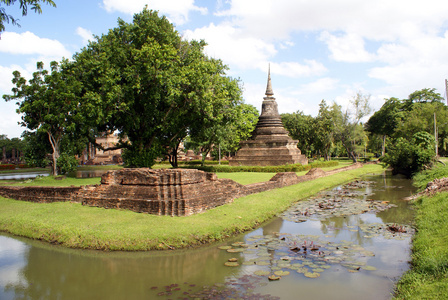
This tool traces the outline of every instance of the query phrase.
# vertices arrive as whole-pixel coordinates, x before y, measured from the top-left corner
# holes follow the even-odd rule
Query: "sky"
[[[434,0],[378,0],[372,1],[350,0],[105,0],[55,0],[56,8],[42,4],[42,15],[29,11],[27,16],[21,16],[18,5],[6,7],[6,12],[19,19],[21,27],[5,24],[6,30],[0,34],[0,95],[12,93],[12,71],[17,70],[26,78],[30,78],[36,69],[36,62],[43,61],[47,68],[52,60],[59,61],[63,58],[70,58],[98,36],[117,26],[118,18],[130,23],[134,14],[142,11],[145,5],[167,17],[185,39],[205,40],[208,44],[205,50],[208,56],[221,59],[229,68],[227,75],[240,79],[245,103],[253,104],[260,112],[265,91],[269,64],[274,94],[281,114],[300,111],[308,115],[317,116],[319,104],[323,99],[329,104],[336,102],[345,109],[349,107],[349,102],[358,92],[370,97],[371,108],[376,112],[383,104],[385,98],[396,97],[404,100],[412,92],[426,88],[433,88],[446,98],[445,81],[448,77],[448,1]],[[19,137],[24,129],[18,123],[21,117],[16,112],[17,104],[0,99],[0,134],[6,134],[8,138]]]

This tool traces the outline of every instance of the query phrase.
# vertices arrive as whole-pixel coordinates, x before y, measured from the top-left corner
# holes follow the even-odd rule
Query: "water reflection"
[[[8,261],[9,268],[2,268],[0,275],[0,286],[4,291],[0,298],[7,297],[11,299],[93,299],[149,299],[164,290],[164,286],[174,284],[185,285],[183,291],[194,290],[202,287],[198,283],[206,285],[224,281],[224,277],[232,275],[233,269],[223,268],[222,262],[226,260],[227,255],[215,247],[179,253],[105,253],[99,252],[62,249],[58,247],[50,247],[37,242],[31,242],[32,246],[25,246],[26,251],[15,252],[11,244],[27,245],[8,237],[0,236],[0,255],[4,261]]]
[[[242,265],[232,268],[223,266],[225,261],[234,256],[241,262],[248,258],[246,254],[238,253],[229,253],[214,246],[181,252],[119,253],[108,253],[93,251],[72,250],[46,244],[40,242],[0,235],[0,299],[167,299],[188,298],[189,294],[202,290],[204,286],[219,284],[231,286],[230,278],[240,278],[244,275],[252,276],[259,266],[255,265]],[[230,244],[236,241],[245,241],[255,235],[274,235],[279,232],[293,234],[316,235],[323,239],[335,242],[347,240],[375,253],[374,257],[362,257],[365,263],[376,267],[377,271],[365,271],[357,273],[349,273],[345,268],[335,264],[316,279],[307,278],[294,271],[277,282],[269,282],[266,278],[262,278],[263,283],[251,288],[252,292],[277,296],[283,299],[389,299],[393,288],[393,283],[408,267],[410,237],[403,240],[389,240],[382,236],[368,237],[357,227],[362,224],[380,222],[394,222],[407,224],[411,222],[413,213],[402,198],[411,195],[414,190],[410,185],[410,181],[386,175],[367,178],[376,182],[375,186],[367,187],[370,199],[389,201],[399,206],[385,212],[329,218],[324,220],[311,220],[301,223],[296,223],[277,218],[248,234],[239,236],[226,244]],[[157,296],[165,290],[164,286],[177,285],[171,296]],[[274,250],[269,250],[271,266],[274,262]]]
[[[22,173],[10,173],[0,174],[0,180],[17,180],[32,179],[37,177],[38,176],[47,176],[50,174],[47,172],[24,172]]]

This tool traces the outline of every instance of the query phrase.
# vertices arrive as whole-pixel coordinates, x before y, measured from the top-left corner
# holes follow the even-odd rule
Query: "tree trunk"
[[[382,154],[380,155],[384,156],[385,155],[386,139],[386,135],[383,135],[382,146]]]
[[[177,156],[180,143],[179,141],[173,148],[171,152],[171,154],[168,154],[170,163],[173,168],[178,168],[178,158]]]
[[[354,153],[354,151],[349,148],[343,140],[341,140],[342,144],[346,150],[348,157],[352,159],[353,161],[353,163],[357,163],[357,159]]]
[[[53,150],[52,156],[53,164],[53,175],[56,176],[58,175],[57,168],[57,160],[59,157],[60,156],[59,151],[60,137],[57,137],[53,136],[51,132],[48,132],[49,140]]]

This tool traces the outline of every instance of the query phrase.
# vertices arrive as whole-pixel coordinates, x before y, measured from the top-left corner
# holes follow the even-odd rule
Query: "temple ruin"
[[[305,155],[302,155],[300,149],[297,147],[298,141],[289,137],[288,133],[283,126],[278,110],[278,106],[274,97],[269,69],[266,93],[262,105],[262,111],[255,129],[250,139],[239,143],[241,147],[234,158],[229,162],[231,166],[245,165],[250,166],[268,166],[292,164],[309,164]]]

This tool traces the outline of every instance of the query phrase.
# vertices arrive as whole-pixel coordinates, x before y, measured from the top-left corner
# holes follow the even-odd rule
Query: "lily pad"
[[[235,267],[239,266],[239,263],[237,262],[229,262],[229,261],[223,264],[226,266],[231,267]]]
[[[267,278],[271,281],[277,281],[281,279],[281,277],[275,275],[271,275]]]
[[[286,276],[290,274],[290,272],[288,271],[278,271],[274,272],[275,275],[280,276]]]
[[[230,249],[227,249],[227,252],[232,253],[237,253],[242,252],[246,249],[242,248],[234,248]]]
[[[231,246],[219,246],[218,249],[225,250],[231,249],[233,247]]]
[[[316,278],[320,277],[320,273],[314,272],[308,272],[304,274],[305,277],[312,278]]]
[[[254,272],[255,275],[262,276],[267,276],[271,273],[269,271],[263,270],[258,270]]]
[[[360,267],[364,270],[372,271],[377,270],[377,268],[373,266],[367,265]]]

